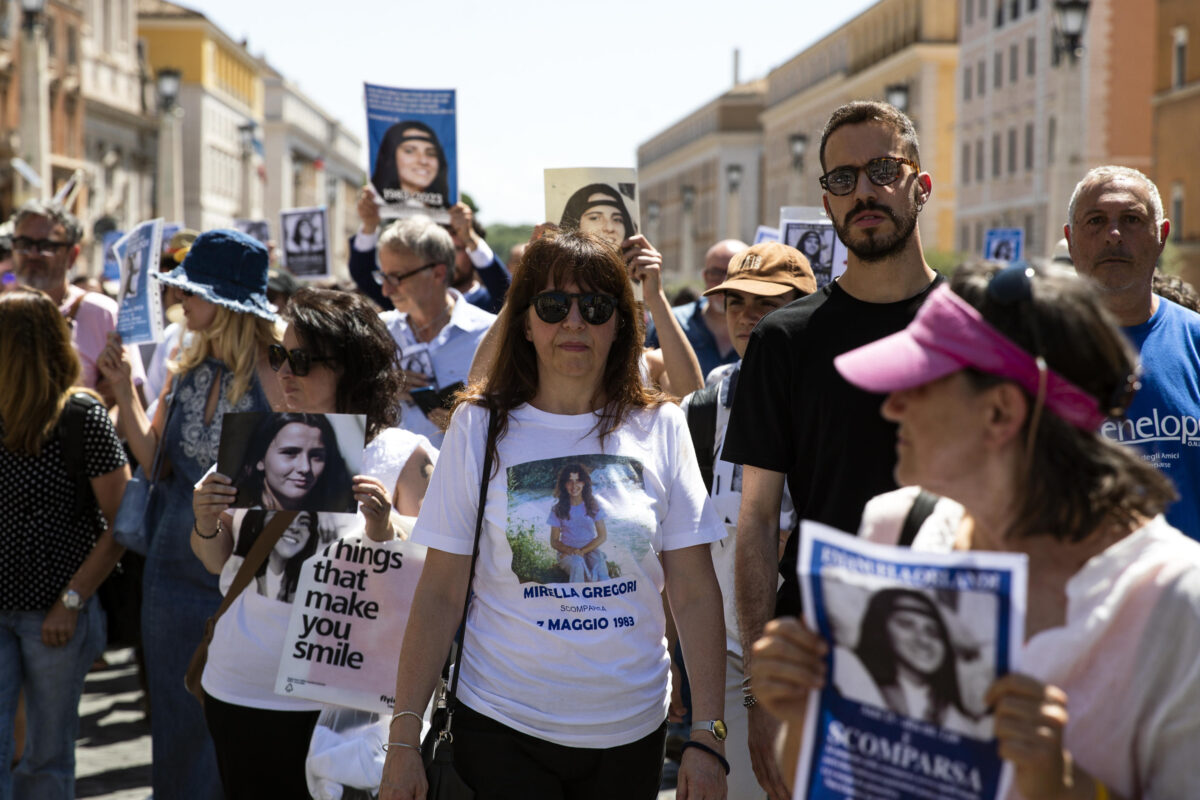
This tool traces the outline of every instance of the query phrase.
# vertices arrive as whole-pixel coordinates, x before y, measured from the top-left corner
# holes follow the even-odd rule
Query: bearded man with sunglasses
[[[96,365],[97,359],[106,346],[108,334],[116,329],[118,305],[105,295],[88,292],[69,283],[68,275],[80,251],[81,226],[77,219],[59,206],[30,200],[16,211],[13,218],[13,255],[15,271],[19,282],[47,293],[59,307],[72,330],[72,342],[82,364],[81,383],[106,395]],[[146,378],[138,348],[126,348],[131,362],[135,387],[141,387]]]
[[[496,316],[465,301],[463,295],[450,286],[455,260],[455,247],[451,234],[428,217],[417,216],[399,220],[384,231],[378,242],[378,268],[373,276],[395,309],[381,315],[398,346],[407,389],[402,398],[401,428],[425,436],[439,448],[449,416],[445,401],[456,385],[465,382],[476,349]],[[426,400],[420,393],[436,392]]]
[[[799,614],[799,595],[795,572],[797,536],[790,536],[782,561],[778,557],[779,513],[785,479],[799,518],[816,520],[846,531],[857,531],[863,507],[871,497],[894,489],[896,427],[878,414],[884,396],[868,393],[849,384],[835,370],[832,359],[840,354],[905,328],[940,277],[925,261],[916,220],[932,191],[932,178],[921,170],[916,132],[910,119],[887,103],[854,101],[835,110],[824,128],[820,149],[824,206],[849,254],[846,271],[838,280],[766,316],[751,335],[722,453],[723,460],[743,465],[742,497],[736,545],[736,593],[746,675],[750,674],[751,646],[771,616]],[[748,680],[742,687],[749,713],[749,747],[755,775],[771,800],[791,797],[774,759],[773,744],[779,723],[758,705]],[[778,576],[784,581],[776,596]]]

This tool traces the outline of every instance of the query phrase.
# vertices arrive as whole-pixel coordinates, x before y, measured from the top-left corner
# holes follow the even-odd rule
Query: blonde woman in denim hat
[[[188,662],[221,598],[216,577],[207,572],[190,551],[190,534],[195,523],[191,501],[193,487],[216,461],[224,414],[234,412],[269,411],[282,402],[268,358],[267,349],[279,339],[275,309],[267,300],[268,258],[264,245],[235,230],[214,230],[199,234],[180,265],[158,279],[184,292],[183,309],[192,340],[169,366],[171,377],[164,388],[153,420],[148,419],[135,397],[128,364],[115,334],[98,362],[116,395],[122,431],[142,468],[151,468],[158,448],[164,447],[163,472],[147,510],[146,523],[151,539],[144,575],[143,635],[152,718],[153,792],[160,798],[218,798],[222,795],[215,755],[199,703],[185,690],[183,680]]]

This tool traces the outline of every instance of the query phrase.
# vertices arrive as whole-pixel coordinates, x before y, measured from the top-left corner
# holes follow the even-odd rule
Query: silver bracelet
[[[398,718],[405,716],[413,716],[419,723],[423,723],[423,719],[422,715],[416,712],[406,710],[398,712],[392,715],[392,723]]]
[[[410,749],[420,752],[421,749],[419,745],[415,745],[403,742],[389,742],[382,745],[383,752],[388,752],[391,747],[398,747]]]

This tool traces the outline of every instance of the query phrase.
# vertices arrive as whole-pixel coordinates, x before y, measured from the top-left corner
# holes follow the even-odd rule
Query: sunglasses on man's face
[[[17,236],[12,239],[13,251],[24,253],[37,253],[44,256],[51,256],[63,249],[71,246],[70,242],[57,241],[46,239],[35,239],[23,236]]]
[[[292,374],[298,377],[304,377],[309,374],[312,364],[322,362],[334,361],[329,357],[313,357],[306,350],[299,348],[288,351],[280,344],[271,344],[268,349],[268,357],[271,368],[275,371],[279,371],[285,362],[289,364]]]
[[[895,182],[902,175],[902,166],[907,165],[918,171],[920,166],[914,161],[906,158],[885,156],[873,159],[861,167],[845,166],[835,168],[819,178],[820,185],[831,194],[838,196],[844,196],[853,192],[858,183],[859,171],[865,171],[871,183],[877,186],[885,186]]]
[[[592,292],[578,293],[570,293],[559,291],[546,291],[534,296],[530,302],[540,320],[552,324],[561,322],[569,315],[571,303],[577,301],[581,317],[589,324],[598,325],[606,323],[612,316],[616,309],[616,299],[610,295]]]

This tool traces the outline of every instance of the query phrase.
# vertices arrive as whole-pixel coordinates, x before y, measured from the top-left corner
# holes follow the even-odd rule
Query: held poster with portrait
[[[163,333],[163,312],[157,276],[161,257],[163,230],[163,220],[159,218],[141,223],[113,245],[119,266],[118,312],[116,329],[125,344],[137,344],[161,341]]]
[[[233,228],[245,234],[267,246],[271,238],[270,224],[268,220],[248,219],[233,219]]]
[[[624,240],[638,233],[639,201],[637,186],[637,171],[633,168],[609,168],[579,167],[575,168],[546,169],[544,173],[546,220],[556,224],[563,229],[572,229],[594,234],[611,242],[619,249]],[[642,301],[640,283],[634,283],[635,300]]]
[[[353,476],[362,473],[366,421],[364,415],[249,412],[227,413],[223,420],[216,470],[231,479],[238,492],[232,507],[354,514],[358,511],[352,488]]]
[[[295,277],[306,279],[322,279],[330,276],[330,259],[327,208],[323,206],[284,210],[280,212],[280,228],[282,232],[282,243],[283,264]]]
[[[369,167],[372,185],[382,204],[379,214],[386,219],[426,213],[439,223],[449,223],[449,209],[458,199],[456,108],[456,91],[452,89],[406,89],[364,84],[367,116]]]
[[[426,547],[398,539],[377,543],[361,535],[335,540],[302,564],[275,686],[276,693],[385,714],[393,711],[396,668],[404,632],[425,559]],[[405,518],[410,527],[415,518]]]
[[[782,207],[779,230],[781,242],[798,250],[807,258],[816,278],[818,288],[823,287],[846,271],[847,250],[835,232],[832,222],[820,207]]]
[[[1023,248],[1024,230],[1020,228],[995,228],[986,231],[985,240],[984,259],[1009,263],[1023,260]]]
[[[1000,758],[993,730],[994,718],[984,698],[990,684],[1014,669],[1023,642],[1028,558],[1024,554],[973,552],[934,553],[870,543],[809,520],[802,522],[798,568],[806,624],[830,643],[827,686],[809,697],[794,796],[797,800],[818,800],[867,797],[894,800],[989,800],[1005,796],[1011,777],[1011,765]]]

